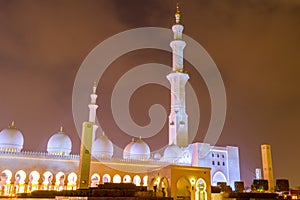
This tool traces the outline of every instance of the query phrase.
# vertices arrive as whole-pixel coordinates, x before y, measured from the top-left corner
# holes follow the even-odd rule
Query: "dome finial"
[[[142,140],[142,136],[139,136],[139,140],[141,141]]]
[[[175,19],[175,21],[178,25],[180,22],[180,16],[179,3],[177,3],[176,8]]]
[[[11,123],[12,124],[8,127],[11,128],[16,128],[15,125],[14,119]]]
[[[63,126],[61,126],[59,132],[63,133]]]

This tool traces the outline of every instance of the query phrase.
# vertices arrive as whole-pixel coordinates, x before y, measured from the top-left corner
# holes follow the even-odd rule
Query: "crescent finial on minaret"
[[[177,3],[176,8],[175,19],[175,21],[178,25],[180,22],[180,16],[179,3]]]
[[[63,126],[61,126],[59,132],[63,133]]]
[[[93,94],[95,94],[96,93],[97,85],[96,81],[94,81],[93,88]]]

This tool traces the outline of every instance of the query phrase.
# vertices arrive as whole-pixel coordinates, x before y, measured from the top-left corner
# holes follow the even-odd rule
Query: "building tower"
[[[96,115],[96,111],[98,107],[98,105],[96,103],[97,96],[96,92],[97,86],[95,81],[93,87],[93,92],[90,96],[91,100],[91,103],[88,105],[89,109],[89,122],[93,122],[94,123],[93,128],[93,129],[92,141],[94,141],[96,137],[96,132],[98,128],[98,125],[95,124]]]
[[[171,26],[174,34],[174,38],[170,45],[172,49],[173,58],[172,59],[172,72],[167,75],[167,80],[168,79],[171,85],[171,109],[169,117],[169,145],[175,144],[181,147],[188,147],[188,117],[186,113],[185,92],[185,85],[188,79],[189,79],[189,75],[184,71],[183,66],[183,50],[186,44],[182,39],[182,32],[184,28],[180,23],[180,12],[177,4],[177,10],[175,14],[175,25]]]
[[[89,187],[90,173],[91,153],[92,147],[92,143],[95,138],[95,134],[96,130],[99,126],[95,125],[96,111],[98,107],[98,105],[96,105],[96,101],[97,95],[95,94],[96,92],[96,86],[95,82],[93,88],[93,92],[91,95],[91,102],[88,107],[89,107],[89,121],[83,123],[82,129],[81,144],[80,152],[79,173],[80,171],[79,178],[79,188],[87,188]]]
[[[268,187],[270,192],[274,192],[274,185],[273,170],[272,161],[271,150],[271,146],[268,144],[265,144],[261,145],[262,162],[263,168],[263,175],[265,180],[268,180]]]

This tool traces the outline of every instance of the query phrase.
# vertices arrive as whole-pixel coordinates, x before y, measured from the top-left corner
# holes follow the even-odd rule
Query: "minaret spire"
[[[96,131],[98,127],[99,126],[95,125],[96,117],[96,111],[98,107],[97,103],[96,105],[96,100],[98,96],[97,97],[96,91],[97,87],[97,83],[95,81],[93,84],[93,88],[92,92],[94,92],[90,95],[91,101],[92,102],[88,105],[89,109],[89,122],[93,122],[94,123],[93,128],[93,133],[92,140],[94,141],[96,133]]]
[[[180,23],[180,16],[181,18],[179,7],[177,3],[175,16],[175,20],[176,24],[172,26],[172,30],[174,34],[174,40],[170,44],[172,51],[173,57],[172,68],[172,72],[167,75],[167,80],[168,79],[171,85],[171,111],[169,117],[169,145],[175,144],[181,147],[185,147],[188,146],[188,117],[186,113],[185,92],[185,85],[188,79],[189,79],[189,75],[185,71],[183,67],[183,50],[186,45],[185,41],[182,40],[182,34],[184,27]]]
[[[180,14],[179,3],[177,3],[176,7],[175,20],[176,24],[179,24],[180,22]]]
[[[93,90],[93,94],[96,94],[97,85],[96,81],[94,81]]]

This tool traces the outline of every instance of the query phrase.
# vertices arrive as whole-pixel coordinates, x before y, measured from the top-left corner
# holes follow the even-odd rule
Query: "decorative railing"
[[[4,151],[0,151],[0,156],[5,156],[14,158],[15,157],[22,157],[39,158],[46,158],[53,159],[70,160],[77,160],[79,159],[79,155],[75,155],[71,154],[70,155],[58,154],[52,154],[45,152],[36,152],[28,151],[16,152]]]

